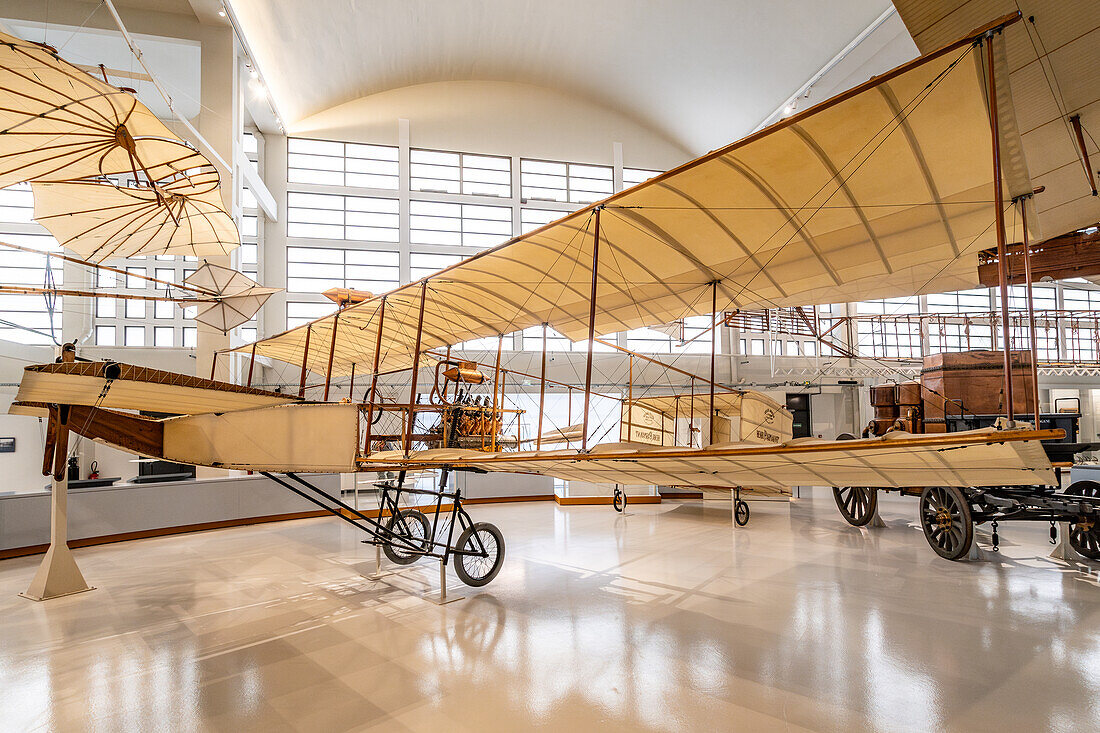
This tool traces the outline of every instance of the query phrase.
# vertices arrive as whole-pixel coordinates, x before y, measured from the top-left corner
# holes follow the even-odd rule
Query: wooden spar
[[[355,368],[355,362],[352,362],[351,367],[351,371],[349,383],[349,399],[354,401],[354,390]]]
[[[115,299],[185,303],[190,304],[219,302],[216,298],[179,298],[168,296],[160,296],[119,293],[110,293],[92,290],[88,290],[9,285],[0,285],[0,293],[20,294],[25,295],[52,294],[62,296],[97,298],[111,298]]]
[[[631,436],[633,399],[632,395],[633,367],[633,354],[628,357],[628,395],[626,415],[627,415],[627,432],[626,436],[621,438],[622,440],[629,441]]]
[[[505,387],[507,371],[502,369],[500,379],[500,399],[499,403],[500,411],[500,428],[503,429],[503,411],[505,408]],[[495,410],[492,419],[492,431],[491,448],[493,452],[496,452],[497,446],[497,413]],[[517,446],[520,444],[517,441]]]
[[[694,399],[694,383],[695,379],[693,376],[690,382],[690,411],[688,437],[688,447],[694,447],[693,433],[694,423],[694,408],[695,404]]]
[[[129,272],[125,270],[97,263],[90,262],[55,252],[46,252],[32,248],[0,241],[0,245],[25,252],[53,257],[76,264],[92,268],[105,270],[128,277],[134,277],[151,282],[206,295],[217,296],[216,292],[208,289],[182,283],[175,283],[158,279],[154,277]]]
[[[333,316],[331,343],[327,363],[323,396],[323,402],[328,400],[331,381],[331,374],[337,337],[338,324],[339,320],[339,310]]]
[[[543,421],[543,417],[545,402],[546,374],[547,338],[548,324],[544,322],[542,332],[542,352],[541,359],[539,405],[536,438],[536,450],[541,450],[542,443]]]
[[[421,287],[421,294],[414,349],[414,358],[412,368],[407,430],[405,436],[405,445],[404,449],[406,457],[411,450],[413,429],[415,422],[415,403],[416,403],[419,362],[421,347],[428,280],[424,280]]]
[[[986,37],[986,54],[988,62],[988,92],[992,145],[995,217],[997,241],[999,286],[1004,360],[1004,382],[1005,412],[1009,428],[1014,425],[1014,414],[1011,351],[1011,331],[1009,317],[1008,289],[1006,268],[1007,264],[1006,234],[1003,208],[1004,200],[1001,173],[999,126],[998,122],[997,93],[993,47],[995,32],[991,30]]]
[[[70,413],[70,405],[58,405],[57,411],[58,419],[56,440],[54,448],[53,478],[59,482],[65,475],[68,451],[69,431],[68,425]]]
[[[256,355],[256,341],[252,345],[246,386],[251,387]]]
[[[677,395],[675,399],[675,407],[673,429],[673,446],[675,447],[677,444],[678,422],[679,414],[679,407],[680,397]]]
[[[497,396],[498,389],[500,385],[501,361],[502,354],[503,334],[498,335],[498,346],[495,363],[493,381],[492,410],[490,416],[490,424],[492,432],[491,443],[492,449],[495,451],[496,438],[495,423],[498,405]]]
[[[371,382],[369,390],[366,396],[367,404],[367,420],[364,450],[365,454],[369,455],[371,451],[371,441],[374,418],[374,403],[376,392],[383,329],[385,316],[386,296],[382,295],[380,302],[378,321]]]
[[[1097,196],[1098,193],[1093,172],[1091,168],[1090,160],[1085,143],[1079,113],[1069,118],[1075,133],[1076,140],[1081,154],[1083,158],[1083,164],[1090,188],[1092,196]]]
[[[298,397],[304,399],[306,378],[308,355],[311,334],[312,322],[307,327],[301,367],[299,391]]]
[[[218,352],[214,351],[212,355],[210,380],[214,380],[215,376],[216,366],[217,362]]]
[[[1034,426],[1037,430],[1040,426],[1040,411],[1039,391],[1037,373],[1037,340],[1033,293],[1033,284],[1028,231],[1027,232],[1026,200],[1031,196],[1024,196],[1016,201],[1021,213],[1021,217],[1023,234],[1022,239],[1024,258],[1026,288],[1030,338],[1031,356],[1032,397],[1034,410]]]
[[[716,350],[719,333],[716,309],[717,290],[718,282],[716,279],[712,284],[712,318],[715,319],[715,326],[711,334],[710,374],[709,397],[709,445],[714,443],[714,431],[715,419],[714,402],[715,384]]]
[[[591,287],[589,307],[588,347],[586,365],[586,375],[582,424],[582,452],[587,450],[590,398],[595,325],[597,287],[600,229],[600,213],[603,207],[598,205],[595,210]]]

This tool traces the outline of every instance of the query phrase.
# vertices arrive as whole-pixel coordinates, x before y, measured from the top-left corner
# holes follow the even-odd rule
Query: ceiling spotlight
[[[224,8],[223,8],[218,11],[218,15],[223,18],[227,17],[227,14]]]
[[[787,105],[784,109],[784,113],[788,115],[794,113],[796,108],[794,103],[792,103]]]

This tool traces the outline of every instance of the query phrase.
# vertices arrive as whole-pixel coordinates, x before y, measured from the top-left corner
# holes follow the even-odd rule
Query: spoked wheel
[[[482,522],[474,524],[459,536],[453,563],[456,574],[467,586],[478,587],[486,585],[495,578],[502,566],[505,553],[505,545],[503,537],[498,528],[490,523]]]
[[[834,499],[841,514],[850,525],[859,527],[867,525],[873,519],[877,506],[877,490],[869,487],[841,487],[833,489]]]
[[[405,565],[414,563],[424,555],[414,552],[411,548],[427,551],[430,545],[429,537],[431,530],[429,521],[423,513],[415,509],[405,509],[399,511],[396,515],[391,517],[386,527],[395,537],[386,542],[382,546],[384,552],[388,559],[397,564]]]
[[[750,515],[749,506],[744,500],[736,499],[734,509],[734,520],[738,526],[744,526],[748,523]]]
[[[928,487],[923,490],[920,500],[920,521],[928,543],[937,554],[948,560],[957,560],[967,555],[972,545],[974,537],[974,528],[967,499],[962,491],[955,487]]]
[[[613,496],[613,506],[616,511],[621,513],[624,511],[627,504],[627,498],[625,492],[620,488],[616,486]]]
[[[1092,560],[1100,560],[1100,523],[1093,514],[1087,518],[1079,519],[1072,524],[1069,539],[1071,547],[1083,556]],[[1070,485],[1065,493],[1089,497],[1100,497],[1100,483],[1093,481],[1080,481]]]

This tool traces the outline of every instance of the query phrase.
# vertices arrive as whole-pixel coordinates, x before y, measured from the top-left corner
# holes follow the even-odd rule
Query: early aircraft
[[[600,335],[731,310],[799,306],[965,289],[977,286],[977,254],[993,245],[1004,253],[1006,200],[1026,211],[1033,192],[1022,157],[1001,158],[1002,137],[1013,134],[1012,108],[997,110],[1009,98],[1003,54],[991,53],[1014,14],[768,128],[415,282],[344,306],[329,316],[235,350],[250,359],[289,364],[300,373],[298,394],[272,392],[245,386],[117,363],[74,360],[27,367],[13,411],[51,416],[45,469],[61,477],[68,430],[146,456],[203,466],[259,471],[367,531],[396,562],[452,557],[463,581],[477,586],[493,580],[503,559],[504,541],[497,527],[471,521],[446,479],[450,471],[521,472],[594,482],[720,487],[805,485],[926,488],[922,508],[930,543],[945,556],[962,557],[967,549],[949,540],[969,518],[955,494],[930,493],[927,488],[1050,487],[1056,478],[1040,442],[1060,435],[1006,419],[1000,428],[929,436],[897,432],[865,440],[791,439],[790,414],[761,394],[731,390],[715,381],[713,338],[710,373],[693,392],[630,394],[623,399],[621,443],[596,442],[589,423],[594,345]],[[551,329],[588,348],[579,422],[529,436],[507,432],[499,349],[493,371],[451,355],[462,343],[531,328]],[[300,472],[396,472],[396,481],[382,485],[382,516],[370,517],[313,487]],[[328,402],[329,385],[358,371],[370,381],[361,401]],[[403,371],[409,375],[407,398],[381,400],[378,378]],[[711,437],[679,441],[677,422],[706,418]],[[405,487],[405,473],[440,469],[438,489]],[[1092,528],[1098,505],[1084,500],[1066,517]],[[435,520],[400,499],[426,493],[434,500]],[[306,400],[307,374],[324,377],[323,400]],[[545,344],[539,381],[539,415],[545,410]],[[173,413],[155,420],[134,411]],[[440,525],[444,500],[452,521]]]

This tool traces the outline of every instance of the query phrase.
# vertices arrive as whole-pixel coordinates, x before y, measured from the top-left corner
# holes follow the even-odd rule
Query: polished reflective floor
[[[440,606],[427,597],[438,588],[438,564],[417,564],[372,582],[374,551],[336,519],[307,520],[139,541],[75,551],[93,592],[37,604],[21,598],[40,558],[0,561],[0,730],[512,731],[517,730],[931,730],[1100,730],[1100,593],[1096,567],[1047,559],[1046,526],[1003,525],[1001,552],[984,563],[950,563],[935,556],[914,526],[915,499],[883,500],[884,529],[860,530],[844,525],[827,493],[791,503],[754,502],[749,527],[734,529],[727,502],[681,502],[629,507],[625,517],[606,507],[560,507],[544,502],[469,507],[473,517],[500,525],[508,544],[504,570],[486,589],[465,589],[450,571],[449,590],[466,592],[465,600]]]

